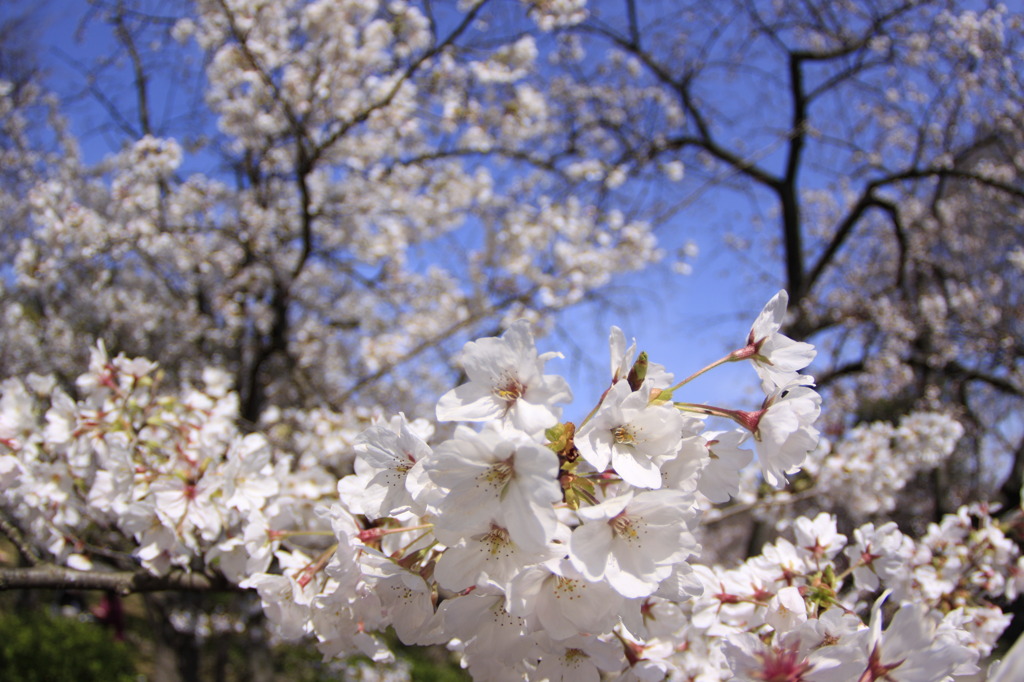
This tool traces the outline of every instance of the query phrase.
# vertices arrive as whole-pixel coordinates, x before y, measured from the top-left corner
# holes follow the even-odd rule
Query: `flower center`
[[[497,555],[505,550],[511,542],[507,529],[493,524],[491,530],[486,536],[485,541],[489,546],[491,555]]]
[[[806,680],[805,674],[809,672],[812,666],[799,655],[795,649],[786,649],[774,648],[770,651],[757,657],[762,661],[762,670],[755,672],[754,677],[765,682],[802,682]]]
[[[496,463],[489,468],[483,475],[484,480],[491,486],[496,489],[502,488],[512,477],[514,473],[514,467],[511,460],[504,460]]]
[[[557,599],[565,599],[568,601],[575,601],[582,598],[585,585],[578,580],[561,576],[555,576],[554,594]]]
[[[630,518],[622,513],[608,521],[615,535],[630,540],[638,539],[638,533],[636,528]]]
[[[615,443],[620,444],[633,445],[636,441],[636,437],[632,428],[628,425],[621,425],[611,430]]]
[[[497,387],[494,390],[494,394],[501,400],[510,406],[524,395],[526,388],[517,378],[509,377]]]

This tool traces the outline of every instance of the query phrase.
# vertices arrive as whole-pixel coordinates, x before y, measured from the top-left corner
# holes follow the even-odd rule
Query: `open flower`
[[[660,582],[672,574],[673,566],[700,549],[689,528],[695,518],[692,495],[677,490],[659,489],[634,494],[630,492],[607,500],[595,506],[582,508],[577,512],[583,523],[573,531],[570,541],[570,558],[574,566],[590,581],[605,580],[618,592],[628,598],[647,597],[656,591]]]
[[[738,682],[778,681],[783,682],[808,682],[814,678],[807,675],[813,667],[797,649],[768,645],[751,632],[744,632],[733,636],[724,642],[723,647],[734,679]]]
[[[802,465],[807,455],[818,443],[819,433],[813,425],[819,415],[821,398],[813,388],[813,378],[796,374],[788,383],[777,387],[768,394],[760,411],[736,413],[740,422],[753,433],[757,455],[765,480],[772,486],[779,487],[785,483],[785,474],[793,472]]]
[[[559,525],[553,504],[562,500],[562,491],[557,479],[558,458],[551,450],[533,442],[521,432],[486,429],[479,433],[460,425],[453,439],[440,444],[424,465],[428,478],[445,493],[438,498],[435,530],[450,546],[455,538],[468,538],[484,524],[494,521],[506,530],[514,543],[529,550],[543,550],[555,537]]]
[[[812,344],[796,341],[778,332],[785,319],[788,302],[788,293],[782,289],[766,305],[753,324],[748,336],[745,348],[737,352],[737,357],[750,359],[763,382],[777,387],[792,381],[798,371],[806,368],[817,354]]]
[[[561,640],[584,633],[610,631],[618,621],[624,602],[623,597],[604,581],[589,580],[566,558],[526,568],[513,579],[508,592],[509,613],[523,617],[528,624],[539,625],[552,639]]]
[[[386,423],[379,423],[369,428],[360,435],[355,445],[357,454],[354,464],[356,475],[343,479],[344,483],[340,484],[339,491],[348,502],[359,500],[361,512],[374,519],[404,512],[416,507],[414,497],[422,487],[422,463],[431,453],[430,448],[411,428],[404,414],[399,414]]]
[[[558,375],[543,375],[544,365],[549,358],[562,356],[556,353],[538,354],[527,321],[521,320],[515,323],[499,338],[485,338],[469,342],[464,347],[459,360],[470,381],[443,395],[437,405],[437,418],[442,421],[486,421],[498,419],[528,433],[536,433],[554,425],[559,421],[560,409],[555,407],[556,403],[571,401],[572,397],[567,381]]]
[[[685,421],[681,414],[671,405],[649,405],[650,388],[647,384],[637,391],[631,391],[627,382],[621,381],[612,386],[595,416],[579,432],[575,441],[582,457],[599,471],[603,471],[610,465],[623,480],[638,487],[659,488],[662,484],[660,465],[675,456],[681,445]]]
[[[511,580],[522,572],[525,567],[564,556],[564,542],[552,542],[542,548],[530,550],[515,543],[507,529],[492,521],[484,524],[475,532],[465,533],[464,539],[446,549],[437,562],[434,575],[439,585],[447,589],[459,592],[481,584],[489,583],[506,591]],[[564,527],[566,540],[568,535],[568,528]]]
[[[957,640],[953,633],[943,628],[936,613],[922,603],[904,604],[893,616],[887,628],[882,630],[881,606],[889,594],[887,590],[875,603],[871,612],[870,627],[843,639],[837,646],[820,648],[810,658],[816,667],[814,679],[823,682],[854,680],[869,682],[884,680],[888,682],[916,682],[926,680],[950,680],[952,675],[969,674],[977,671],[978,652],[970,649]]]

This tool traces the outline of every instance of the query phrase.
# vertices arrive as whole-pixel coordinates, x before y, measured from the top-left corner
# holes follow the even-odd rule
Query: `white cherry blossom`
[[[645,597],[655,592],[660,582],[671,575],[673,564],[681,562],[700,549],[689,528],[695,517],[692,496],[677,490],[661,489],[636,493],[630,492],[607,500],[595,506],[582,508],[577,512],[584,523],[574,530],[570,542],[570,557],[574,566],[591,581],[605,580],[624,597]]]
[[[486,429],[479,433],[460,426],[452,439],[440,444],[424,465],[427,475],[434,484],[445,492],[437,503],[436,532],[457,537],[466,537],[494,519],[507,530],[512,541],[528,549],[542,550],[555,538],[560,525],[552,505],[562,500],[562,492],[557,479],[558,459],[551,450],[533,442],[521,432]]]
[[[404,414],[399,414],[385,424],[378,424],[363,432],[356,441],[355,476],[348,481],[339,482],[339,492],[348,500],[359,499],[361,512],[373,519],[396,515],[416,507],[414,500],[422,485],[419,480],[422,475],[423,462],[431,453],[431,449],[409,426]]]
[[[870,627],[846,638],[837,646],[820,648],[810,659],[815,665],[814,681],[837,682],[841,680],[891,680],[895,682],[909,682],[950,680],[956,675],[976,672],[977,653],[963,646],[940,626],[933,614],[923,604],[907,604],[899,608],[883,632],[881,604],[889,593],[884,593],[872,607]]]
[[[576,635],[565,640],[541,641],[542,654],[535,675],[537,679],[549,680],[553,682],[598,682],[601,678],[601,673],[617,673],[624,667],[624,658],[621,644],[613,639],[582,635]]]
[[[701,471],[698,490],[713,502],[722,504],[739,493],[739,479],[740,471],[753,460],[753,453],[740,447],[748,439],[748,432],[738,429],[727,431],[705,431],[701,437],[706,440],[705,446],[708,454],[708,460]]]
[[[788,293],[782,289],[765,306],[753,324],[748,335],[745,348],[738,352],[738,356],[749,357],[763,382],[773,386],[781,386],[790,383],[798,371],[808,366],[815,356],[816,352],[811,344],[794,341],[779,331],[785,321],[788,302]]]
[[[780,479],[811,440],[819,398],[802,377],[772,391],[761,410],[753,413],[702,406],[659,404],[648,383],[632,392],[626,380],[615,382],[572,442],[514,428],[502,415],[485,420],[479,432],[462,424],[433,450],[420,435],[431,431],[397,416],[383,423],[380,410],[359,412],[352,420],[318,411],[291,415],[310,433],[274,429],[284,418],[273,414],[268,435],[239,433],[237,395],[215,379],[206,389],[161,387],[155,364],[97,350],[78,401],[41,379],[0,384],[0,424],[7,425],[5,447],[12,519],[30,531],[35,552],[87,577],[103,559],[73,542],[89,525],[107,520],[146,573],[173,580],[186,569],[257,591],[273,635],[287,639],[310,638],[328,658],[362,654],[382,663],[394,658],[380,633],[392,627],[404,644],[449,644],[478,680],[615,675],[623,679],[759,679],[785,674],[809,681],[851,679],[932,680],[969,672],[992,650],[1011,619],[995,605],[1019,592],[1021,554],[988,505],[966,506],[934,523],[916,540],[890,524],[855,527],[850,544],[827,513],[775,525],[784,534],[736,566],[699,564],[697,491],[705,489],[725,501],[745,463],[740,432],[706,431],[708,418],[731,417],[748,428],[763,461]],[[906,419],[884,436],[893,450],[933,452],[954,443],[959,429],[939,415]],[[651,490],[611,448],[601,455],[597,423],[612,440],[619,425],[657,435],[630,455],[656,464],[660,487]],[[881,629],[881,601],[872,606],[864,599],[881,588],[900,604],[887,629]],[[327,465],[358,469],[339,485]],[[685,407],[708,410],[698,416],[681,416]],[[290,452],[280,451],[289,438],[296,438]]]
[[[671,405],[651,404],[651,384],[646,384],[633,392],[626,381],[619,381],[612,386],[605,397],[599,410],[589,422],[579,430],[576,440],[581,456],[598,471],[603,471],[610,466],[626,483],[647,488],[659,488],[662,482],[660,465],[677,455],[687,424],[680,413]]]
[[[819,416],[821,397],[807,382],[813,383],[810,377],[798,375],[783,385],[774,387],[765,400],[762,409],[749,415],[748,428],[752,431],[755,449],[765,480],[771,485],[778,487],[785,483],[785,475],[796,471],[818,443],[819,432],[813,425]]]
[[[509,612],[524,618],[528,625],[545,632],[551,639],[562,640],[584,633],[609,632],[616,624],[624,604],[624,597],[606,582],[590,580],[574,567],[567,558],[534,566],[520,572],[509,586],[508,597]]]
[[[563,377],[543,374],[546,361],[561,354],[554,353],[538,354],[527,322],[521,320],[512,325],[500,338],[488,338],[468,342],[458,358],[470,381],[441,396],[437,406],[437,418],[442,421],[483,421],[498,419],[526,432],[534,433],[557,424],[560,413],[555,404],[571,400],[571,392]]]
[[[527,567],[559,558],[564,554],[565,540],[550,543],[541,550],[527,550],[513,541],[507,529],[491,522],[481,526],[477,532],[471,532],[457,544],[448,548],[437,561],[434,574],[438,584],[447,589],[460,592],[476,585],[491,583],[507,591],[509,583]]]

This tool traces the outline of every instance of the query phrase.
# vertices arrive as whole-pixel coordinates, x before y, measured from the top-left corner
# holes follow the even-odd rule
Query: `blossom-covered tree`
[[[427,393],[443,351],[469,330],[574,304],[621,272],[637,269],[661,257],[648,223],[637,220],[634,212],[596,203],[589,192],[574,193],[563,168],[585,152],[564,149],[554,131],[560,124],[531,78],[541,66],[535,38],[493,39],[479,28],[490,3],[471,3],[464,8],[356,1],[272,3],[200,2],[173,27],[173,36],[205,54],[205,100],[215,124],[208,147],[189,153],[195,131],[159,130],[147,103],[155,86],[146,79],[141,42],[149,37],[131,32],[133,15],[111,9],[109,19],[137,69],[137,135],[95,169],[86,164],[69,139],[64,158],[44,170],[27,196],[34,230],[9,253],[14,272],[5,301],[7,372],[57,371],[69,379],[84,360],[82,341],[103,338],[114,348],[162,356],[164,368],[181,377],[195,376],[210,358],[230,369],[243,400],[243,416],[255,423],[268,405],[319,406],[337,411],[405,395],[410,409]]]
[[[719,198],[746,198],[757,221],[779,226],[761,234],[725,227],[751,254],[755,268],[771,253],[769,277],[784,276],[793,314],[785,326],[799,339],[814,338],[821,353],[814,374],[832,398],[838,419],[859,412],[871,420],[873,403],[900,409],[954,409],[971,439],[956,475],[935,493],[935,498],[968,499],[1000,489],[1012,507],[1019,491],[1024,449],[1019,427],[1004,418],[1020,409],[1022,395],[1020,337],[1020,216],[1024,203],[1020,154],[1021,59],[1022,18],[1006,4],[927,1],[763,3],[739,0],[708,7],[703,3],[588,3],[588,17],[563,30],[577,67],[559,82],[574,111],[585,118],[586,145],[607,149],[603,178],[628,177],[620,191],[633,192],[652,172],[687,168],[677,196],[707,195],[710,205]],[[991,472],[1013,470],[1009,480]]]
[[[735,568],[701,560],[701,527],[719,513],[703,489],[722,499],[738,488],[743,471],[720,464],[706,482],[722,432],[706,428],[712,418],[731,425],[733,447],[754,448],[765,472],[795,473],[817,445],[808,435],[818,412],[797,411],[772,423],[772,448],[759,447],[779,389],[767,382],[765,406],[757,412],[680,401],[691,380],[720,362],[669,386],[666,372],[646,378],[647,359],[625,353],[630,375],[621,379],[621,331],[611,333],[612,378],[591,412],[576,423],[518,424],[505,411],[481,418],[472,389],[438,401],[439,413],[482,423],[478,430],[460,424],[447,439],[401,415],[367,430],[354,448],[355,472],[339,481],[319,453],[303,452],[298,461],[259,433],[242,434],[236,422],[240,402],[215,370],[177,396],[164,390],[156,364],[94,348],[90,370],[77,381],[82,398],[73,401],[52,379],[6,380],[0,407],[5,453],[0,460],[7,509],[3,528],[29,566],[0,570],[3,588],[66,585],[123,591],[247,588],[257,591],[273,637],[284,641],[311,637],[327,660],[361,654],[384,666],[395,659],[382,633],[390,627],[403,645],[447,644],[476,679],[574,679],[576,675],[760,680],[920,679],[948,680],[978,671],[1010,619],[998,606],[1024,587],[1024,557],[1007,533],[1022,524],[1022,509],[1008,526],[995,520],[986,506],[962,507],[915,541],[892,524],[857,526],[851,543],[828,513],[793,520],[792,539],[780,538]],[[484,366],[542,364],[524,322],[501,337],[468,342],[462,360]],[[594,431],[605,431],[617,446],[610,457],[585,457],[575,441],[594,443]],[[557,415],[563,392],[542,392],[538,405]],[[758,362],[742,346],[721,362]],[[797,374],[790,395],[816,392]],[[883,631],[883,605],[889,598],[896,607]],[[765,343],[787,346],[773,331]]]
[[[312,639],[328,660],[356,654],[389,662],[388,627],[404,645],[448,645],[478,679],[947,679],[985,667],[1022,586],[1019,423],[1005,418],[1021,398],[1019,120],[1022,20],[1003,6],[931,1],[682,4],[628,0],[312,1],[199,0],[172,6],[95,2],[88,21],[111,27],[119,51],[82,79],[115,129],[115,151],[97,161],[39,80],[0,78],[5,233],[0,364],[0,525],[22,565],[0,568],[2,588],[73,586],[122,592],[244,590],[257,594],[273,639]],[[777,220],[779,232],[740,234],[787,283],[722,358],[694,372],[690,358],[648,358],[616,328],[610,334],[610,374],[600,395],[576,395],[535,340],[556,313],[598,294],[613,277],[660,261],[665,244],[685,250],[671,220],[695,194],[751,198],[751,221]],[[697,403],[689,382],[735,362],[750,362],[764,398],[738,405]],[[717,530],[745,513],[783,533],[732,566],[716,565]],[[942,468],[971,475],[936,483],[937,509],[896,503],[921,473]],[[164,83],[201,83],[185,102],[163,102],[181,118],[157,115]],[[896,510],[934,514],[902,529],[887,519]],[[108,88],[120,62],[128,68],[128,90]],[[982,475],[1013,458],[1011,474]],[[1003,492],[1001,516],[985,503]],[[793,519],[793,503],[816,510]]]

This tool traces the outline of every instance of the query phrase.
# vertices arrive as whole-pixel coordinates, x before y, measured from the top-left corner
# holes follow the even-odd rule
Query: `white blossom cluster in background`
[[[6,366],[12,375],[54,371],[74,377],[103,329],[107,342],[139,354],[157,355],[173,378],[198,378],[206,358],[260,386],[260,395],[241,409],[253,421],[267,404],[347,406],[352,392],[362,391],[368,404],[402,393],[406,410],[436,390],[433,368],[436,357],[420,357],[489,319],[514,319],[574,305],[619,273],[637,270],[663,258],[650,224],[640,215],[556,184],[560,116],[536,84],[542,61],[533,35],[476,48],[482,30],[471,21],[483,10],[476,2],[439,16],[413,2],[356,0],[256,2],[200,0],[171,33],[206,53],[205,101],[226,155],[209,173],[194,170],[204,162],[185,137],[140,135],[95,167],[87,164],[59,116],[53,115],[56,154],[31,156],[37,132],[28,130],[42,95],[0,82],[0,127],[13,143],[2,151],[6,167],[24,177],[25,188],[1,198],[31,230],[0,245],[13,267],[0,285],[14,292],[0,303],[5,326]],[[552,27],[578,22],[586,15],[583,2],[531,3],[528,13]],[[424,376],[399,380],[388,371],[401,363]],[[293,371],[270,371],[286,355]],[[255,389],[239,380],[243,401]],[[564,164],[584,158],[582,149]]]
[[[97,541],[129,556],[156,575],[209,563],[234,582],[257,570],[265,570],[282,538],[278,531],[296,528],[315,530],[329,527],[315,514],[315,503],[333,491],[336,477],[310,456],[295,459],[272,448],[263,435],[239,433],[237,394],[227,391],[222,372],[208,370],[205,387],[183,387],[177,395],[165,391],[156,365],[144,359],[109,358],[102,346],[93,350],[90,371],[76,382],[82,397],[76,402],[50,380],[34,377],[7,380],[3,385],[0,437],[6,451],[0,458],[0,482],[5,490],[5,499],[26,532],[59,562],[80,569],[91,568]],[[107,529],[99,539],[90,535],[93,528]]]
[[[544,31],[551,31],[555,29],[578,24],[589,15],[586,8],[587,0],[524,0],[525,4],[529,5],[531,17],[536,21],[539,28]]]
[[[538,353],[528,323],[514,322],[502,336],[469,342],[458,357],[467,381],[439,398],[437,420],[459,422],[449,439],[435,439],[433,424],[399,415],[378,420],[353,438],[357,424],[371,415],[311,416],[305,424],[320,433],[278,435],[306,451],[293,456],[263,435],[238,431],[238,401],[221,372],[207,371],[203,386],[166,390],[156,364],[94,350],[89,371],[79,379],[77,402],[47,378],[8,379],[0,399],[0,474],[5,510],[52,561],[76,570],[103,569],[113,550],[155,574],[199,571],[257,591],[272,631],[283,640],[313,637],[327,660],[362,653],[380,664],[394,660],[381,635],[390,626],[405,645],[447,644],[476,679],[622,680],[944,680],[976,671],[1009,621],[993,602],[1016,597],[1024,586],[1024,562],[988,507],[963,508],[915,540],[890,523],[861,525],[848,541],[827,513],[792,521],[792,539],[779,539],[734,569],[702,562],[701,525],[708,501],[724,502],[737,493],[742,468],[756,456],[764,481],[781,487],[816,448],[819,402],[812,378],[799,373],[814,357],[814,348],[779,334],[788,298],[781,291],[759,315],[742,347],[680,382],[612,329],[609,387],[579,423],[563,421],[562,404],[572,399],[569,384],[546,367],[559,353]],[[723,363],[750,360],[766,392],[762,406],[750,411],[681,401],[687,382]],[[956,438],[956,427],[937,425],[935,416],[912,416],[884,435],[852,434],[851,444],[881,437],[888,447],[943,453]],[[270,415],[271,431],[303,420]]]
[[[822,447],[809,459],[805,468],[815,479],[815,488],[820,494],[859,518],[894,511],[897,495],[917,473],[934,469],[952,454],[964,431],[963,427],[948,415],[941,413],[915,412],[900,419],[898,424],[881,421],[855,426],[833,444],[822,442]],[[856,489],[857,495],[844,494]]]

